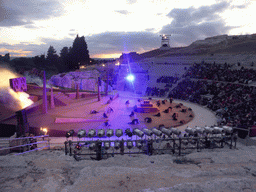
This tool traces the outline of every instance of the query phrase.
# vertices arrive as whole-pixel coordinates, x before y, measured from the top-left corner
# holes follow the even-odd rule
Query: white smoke
[[[22,109],[32,104],[33,103],[29,98],[28,100],[29,95],[27,93],[21,92],[17,92],[13,91],[10,87],[9,79],[16,78],[20,77],[20,75],[14,72],[6,63],[0,65],[0,104],[5,106],[5,107],[10,109],[14,111],[17,111]]]

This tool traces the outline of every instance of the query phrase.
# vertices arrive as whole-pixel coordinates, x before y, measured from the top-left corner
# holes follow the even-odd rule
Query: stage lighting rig
[[[167,129],[164,127],[162,127],[161,130],[163,133],[169,137],[172,135],[172,131],[168,129]]]
[[[205,133],[205,129],[200,127],[195,126],[197,127],[195,129],[196,133],[203,134]]]
[[[188,127],[184,130],[190,135],[195,135],[195,129],[191,128],[192,127]]]
[[[128,137],[132,137],[133,135],[133,134],[128,127],[125,131],[125,133]]]
[[[205,128],[205,133],[210,134],[214,133],[213,132],[213,129],[211,127],[207,126]]]
[[[80,129],[82,130],[79,130],[77,134],[78,138],[81,138],[86,136],[86,131],[84,129]]]
[[[121,129],[116,129],[115,134],[118,138],[122,136],[123,136],[123,130]]]
[[[114,134],[113,129],[108,129],[106,134],[107,136],[108,137],[112,137]]]
[[[110,142],[106,141],[108,142],[104,142],[104,146],[105,150],[108,150],[110,147]]]
[[[156,136],[161,137],[162,136],[162,132],[155,128],[153,128],[152,131]]]
[[[71,130],[67,132],[66,135],[67,140],[69,137],[73,137],[74,133],[74,130]]]
[[[99,129],[98,132],[98,137],[102,137],[105,136],[105,130],[103,129]]]
[[[127,148],[130,149],[133,147],[133,143],[130,139],[128,142],[127,140]]]
[[[120,142],[119,141],[115,141],[114,146],[114,147],[117,151],[120,147]]]
[[[230,134],[233,133],[233,128],[228,126],[223,126],[223,129],[226,134]]]
[[[142,141],[136,141],[136,147],[139,149],[143,148],[142,147]]]
[[[144,136],[144,133],[140,130],[137,128],[136,127],[133,131],[137,136],[142,137]]]
[[[218,127],[214,127],[213,129],[213,133],[216,134],[220,134],[224,133],[224,132],[223,128]]]
[[[181,131],[176,128],[170,128],[170,129],[172,132],[173,133],[178,136],[181,134]]]
[[[89,129],[88,136],[89,137],[91,138],[95,136],[96,135],[96,131],[93,129]]]
[[[143,132],[148,136],[152,136],[153,134],[153,132],[151,130],[147,129],[143,129]]]
[[[81,150],[81,144],[78,142],[75,147],[77,150]]]

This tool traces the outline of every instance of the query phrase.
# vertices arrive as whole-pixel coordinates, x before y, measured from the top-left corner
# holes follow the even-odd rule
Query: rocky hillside
[[[256,34],[251,34],[253,35],[241,35],[233,36],[223,35],[211,37],[207,38],[203,40],[198,40],[194,42],[190,45],[186,47],[180,47],[172,48],[169,50],[163,50],[157,49],[147,52],[141,54],[141,56],[145,58],[156,57],[166,57],[178,55],[181,56],[203,55],[226,54],[256,54]]]

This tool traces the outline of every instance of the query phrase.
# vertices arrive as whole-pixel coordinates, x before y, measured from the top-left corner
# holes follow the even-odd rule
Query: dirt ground
[[[1,191],[5,192],[23,192],[46,191],[67,192],[72,191],[105,192],[109,191],[113,192],[126,191],[150,192],[185,191],[210,191],[251,192],[256,191],[255,176],[256,178],[256,161],[255,146],[246,147],[238,143],[237,149],[230,149],[227,147],[220,149],[206,149],[199,152],[192,151],[185,156],[181,157],[168,154],[148,156],[144,154],[132,155],[127,154],[123,155],[116,155],[100,161],[86,160],[77,161],[71,156],[64,154],[64,150],[59,147],[52,146],[52,150],[46,150],[29,153],[16,156],[12,154],[0,157],[0,183]]]

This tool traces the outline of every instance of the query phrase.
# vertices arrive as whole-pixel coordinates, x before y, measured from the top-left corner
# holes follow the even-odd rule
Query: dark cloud
[[[86,39],[90,52],[94,54],[105,54],[118,53],[134,51],[137,52],[149,50],[156,48],[160,46],[160,39],[158,34],[156,34],[149,32],[105,32],[107,33],[103,33],[87,37]]]
[[[104,32],[106,33],[97,34],[85,37],[87,43],[90,56],[98,54],[107,54],[127,52],[135,51],[136,52],[142,52],[150,50],[160,47],[160,39],[159,35],[149,32]],[[54,47],[58,55],[63,47],[68,47],[72,46],[75,37],[71,38],[67,38],[62,40],[56,40],[52,38],[40,38],[43,44],[39,45],[33,44],[27,44],[26,42],[14,45],[6,44],[0,44],[0,48],[12,49],[17,50],[21,49],[24,51],[31,51],[31,55],[30,53],[29,56],[34,56],[43,54],[47,54],[47,51],[50,45]],[[6,54],[0,52],[1,55]],[[11,56],[14,55],[10,51]]]
[[[104,54],[109,54],[127,52],[133,51],[138,52],[142,52],[152,50],[160,47],[161,41],[160,34],[171,34],[170,43],[172,47],[182,46],[186,46],[197,40],[203,39],[211,36],[227,34],[230,29],[234,28],[234,26],[227,26],[224,20],[218,15],[228,9],[234,8],[234,6],[226,2],[221,2],[211,6],[202,6],[197,9],[193,7],[186,9],[173,9],[167,16],[172,19],[171,23],[163,27],[159,33],[159,34],[153,33],[154,28],[150,28],[143,32],[107,32],[86,36],[85,39],[87,43],[90,56]],[[75,38],[78,33],[75,29],[70,29],[69,32],[70,38],[66,38],[62,40],[58,40],[51,38],[41,38],[42,44],[41,45],[22,43],[16,45],[4,44],[0,44],[0,48],[4,48],[10,50],[14,49],[16,50],[21,49],[24,51],[31,51],[30,57],[43,54],[47,54],[47,51],[50,45],[54,47],[58,54],[63,47],[71,47]],[[24,21],[26,20],[19,20],[17,16],[23,16],[18,10],[17,12],[13,11],[11,17],[15,17],[17,22]],[[245,8],[245,6],[235,6],[236,9]],[[27,25],[32,27],[34,25]]]
[[[23,27],[31,29],[37,29],[39,28],[34,25],[26,25]]]
[[[212,36],[225,34],[229,32],[234,27],[230,26],[226,26],[225,21],[218,15],[228,9],[235,8],[228,2],[222,2],[209,6],[202,6],[197,9],[193,7],[186,9],[173,9],[167,16],[173,19],[171,23],[163,27],[160,33],[163,34],[172,34],[171,41],[171,46],[183,46],[188,45],[193,42],[197,40]],[[235,6],[237,8],[246,8],[243,6]]]
[[[23,25],[28,25],[33,24],[34,19],[35,20],[40,20],[47,19],[60,16],[63,12],[63,8],[62,6],[58,1],[54,0],[50,1],[38,0],[10,0],[6,1],[0,0],[0,27],[7,27]]]
[[[130,13],[126,10],[115,10],[115,12],[126,15]]]

